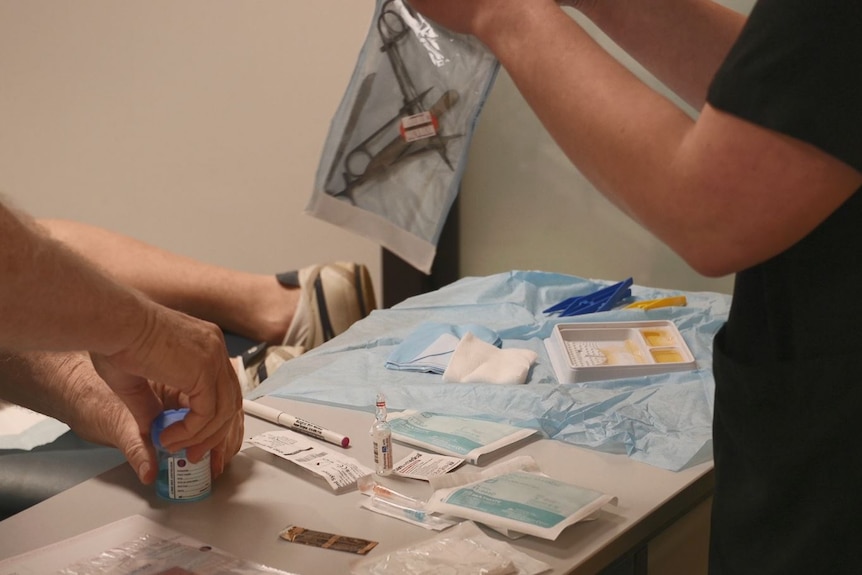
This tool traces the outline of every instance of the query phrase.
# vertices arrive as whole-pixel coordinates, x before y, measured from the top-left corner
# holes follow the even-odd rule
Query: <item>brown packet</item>
[[[340,535],[307,529],[303,527],[293,525],[289,525],[282,530],[279,535],[284,540],[327,549],[332,549],[364,555],[376,546],[379,542],[353,537],[348,537]]]

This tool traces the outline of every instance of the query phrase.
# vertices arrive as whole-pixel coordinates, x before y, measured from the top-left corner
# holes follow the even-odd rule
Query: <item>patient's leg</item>
[[[38,222],[54,237],[93,262],[117,280],[139,290],[161,304],[214,323],[227,330],[254,340],[280,344],[296,312],[301,289],[282,286],[273,275],[255,274],[219,267],[161,249],[157,247],[105,229],[73,221],[45,219]]]

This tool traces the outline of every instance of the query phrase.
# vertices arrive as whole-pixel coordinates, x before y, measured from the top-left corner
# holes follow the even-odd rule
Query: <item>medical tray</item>
[[[697,369],[695,360],[674,322],[657,320],[653,321],[564,323],[556,325],[550,337],[544,342],[559,383],[577,383],[600,380],[643,376],[661,373]]]

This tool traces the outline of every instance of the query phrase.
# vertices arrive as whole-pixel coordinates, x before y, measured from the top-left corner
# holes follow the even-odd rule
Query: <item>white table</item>
[[[215,482],[212,497],[196,503],[168,503],[156,497],[154,487],[140,485],[131,469],[125,464],[0,522],[0,559],[58,542],[103,525],[136,514],[248,560],[295,573],[314,575],[344,575],[357,555],[281,541],[277,534],[288,524],[380,542],[368,556],[378,555],[432,537],[435,533],[358,507],[364,496],[356,491],[335,495],[325,485],[309,479],[301,469],[258,448],[249,446],[234,458],[224,475]],[[618,496],[620,505],[603,510],[597,520],[568,527],[555,542],[527,536],[509,543],[552,566],[554,574],[598,572],[619,557],[636,550],[712,493],[712,463],[704,463],[680,472],[671,472],[633,461],[625,456],[601,453],[551,440],[537,439],[520,445],[483,463],[483,467],[516,454],[530,454],[549,476]],[[269,397],[259,400],[350,436],[348,454],[373,469],[373,456],[368,430],[374,416],[364,412]],[[385,478],[386,485],[424,499],[431,493],[427,483],[400,478]],[[278,426],[246,416],[246,438]],[[395,443],[395,461],[413,448]],[[504,539],[488,529],[490,535]]]

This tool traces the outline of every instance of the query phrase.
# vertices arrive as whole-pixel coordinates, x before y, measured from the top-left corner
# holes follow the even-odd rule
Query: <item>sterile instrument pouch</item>
[[[314,191],[304,212],[375,241],[420,271],[430,273],[439,236],[458,191],[476,121],[500,67],[496,59],[475,37],[452,32],[425,19],[401,0],[377,0],[372,22],[347,89],[331,123],[315,178]]]
[[[617,497],[551,478],[542,473],[531,456],[517,456],[476,472],[466,472],[433,477],[430,482],[434,492],[425,504],[426,510],[482,523],[511,538],[530,535],[554,541],[565,528],[577,522],[595,518],[604,505],[616,505]]]

